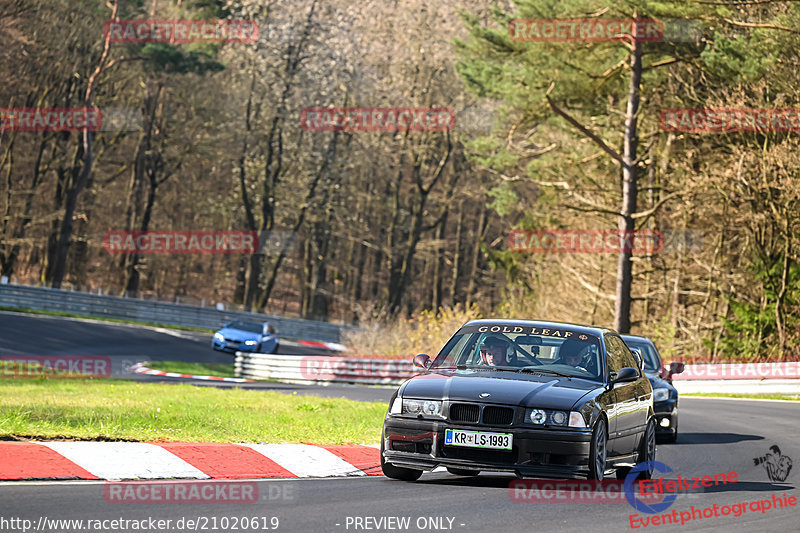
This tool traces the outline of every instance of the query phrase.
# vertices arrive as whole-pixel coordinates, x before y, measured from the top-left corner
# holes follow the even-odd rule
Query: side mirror
[[[623,367],[616,375],[613,373],[611,374],[611,378],[610,384],[614,384],[619,383],[636,381],[639,377],[639,373],[636,368],[628,367]]]
[[[232,322],[225,322],[222,327],[225,328],[229,327],[231,323]]]
[[[668,375],[668,380],[673,375],[679,374],[685,371],[685,367],[684,363],[680,362],[672,362],[669,366]]]
[[[632,348],[630,349],[635,358],[637,362],[637,365],[640,371],[643,371],[644,367],[644,364],[643,355],[640,349],[638,348]]]
[[[431,363],[430,357],[427,354],[421,353],[415,356],[413,360],[413,365],[424,370],[428,369]]]

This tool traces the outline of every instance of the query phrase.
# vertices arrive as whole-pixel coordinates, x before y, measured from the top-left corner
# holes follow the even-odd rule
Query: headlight
[[[398,415],[402,413],[402,397],[398,395],[393,402],[390,408],[389,414],[393,414]]]
[[[657,388],[653,390],[653,401],[656,402],[664,401],[669,399],[669,389],[665,388]]]
[[[531,423],[536,424],[544,424],[546,421],[547,415],[544,410],[536,409],[531,409],[526,418],[530,420]]]
[[[213,337],[218,340],[224,340],[224,338],[222,334],[218,332],[214,333]]]
[[[258,344],[258,341],[254,340],[248,340],[244,341],[244,344],[248,346],[253,346]]]
[[[402,414],[406,414],[415,416],[432,417],[440,417],[442,409],[442,401],[425,400],[405,399],[402,402]]]
[[[526,409],[525,421],[537,425],[565,426],[574,427],[586,427],[583,417],[579,412],[572,411],[570,412],[557,410],[535,409]]]

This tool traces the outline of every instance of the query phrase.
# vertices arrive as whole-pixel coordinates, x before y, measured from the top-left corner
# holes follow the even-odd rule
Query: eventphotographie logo
[[[103,246],[109,254],[252,254],[256,252],[259,243],[258,234],[254,231],[227,230],[139,231],[113,230],[107,232],[104,237]]]
[[[174,44],[197,43],[255,43],[258,39],[259,31],[258,24],[251,20],[173,20],[135,19],[131,20],[109,20],[104,25],[104,38],[113,43],[123,44],[146,43],[169,43]]]
[[[303,129],[309,131],[368,131],[391,132],[414,131],[448,131],[454,129],[456,122],[456,114],[454,110],[446,108],[373,107],[355,108],[338,108],[310,107],[302,110],[300,122]]]
[[[757,466],[762,465],[766,471],[767,475],[771,482],[785,482],[792,468],[792,460],[787,456],[782,454],[778,445],[772,445],[764,456],[758,457],[753,459],[754,465]]]

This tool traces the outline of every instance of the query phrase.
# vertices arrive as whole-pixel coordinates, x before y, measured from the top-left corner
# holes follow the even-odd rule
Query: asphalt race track
[[[689,478],[736,472],[737,482],[679,495],[669,508],[653,515],[635,510],[624,498],[613,502],[573,502],[551,493],[546,501],[513,501],[520,494],[508,490],[514,476],[482,474],[476,478],[457,477],[443,472],[429,473],[413,484],[376,477],[257,481],[258,499],[255,503],[155,504],[110,504],[104,495],[105,482],[79,481],[0,482],[0,531],[22,531],[23,522],[7,522],[10,518],[30,520],[29,531],[50,520],[172,520],[164,531],[236,531],[233,520],[241,531],[334,532],[365,531],[461,531],[465,532],[594,531],[799,531],[800,505],[761,511],[757,502],[793,497],[799,500],[800,465],[795,464],[785,483],[771,483],[763,466],[755,466],[753,459],[764,455],[776,443],[785,456],[800,462],[798,403],[743,400],[684,398],[680,399],[680,435],[677,444],[659,444],[656,459],[671,468],[664,479]],[[178,359],[217,362],[226,356],[211,351],[206,338],[193,339],[112,326],[80,324],[58,319],[1,315],[0,320],[0,354],[105,354],[116,345],[125,355],[151,353],[153,359]],[[391,390],[340,386],[335,395],[364,399],[386,400]],[[690,518],[692,507],[700,512],[715,505],[720,516],[693,519],[680,526],[681,511]],[[643,519],[670,514],[674,511],[679,524],[642,526]],[[83,528],[52,526],[39,531],[99,531],[86,522]],[[333,387],[305,387],[303,393],[330,395]],[[133,531],[142,529],[124,528],[108,522],[102,531]],[[724,511],[742,510],[742,504],[748,505],[745,514],[721,516]],[[286,386],[286,390],[298,390],[297,386]],[[249,527],[241,527],[245,517]]]
[[[153,328],[148,328],[116,323],[4,312],[0,311],[0,355],[103,355],[132,362],[166,360],[191,362],[228,364],[234,359],[231,354],[215,351],[210,348],[210,334]],[[222,388],[236,386],[241,388],[271,390],[281,392],[316,395],[330,397],[345,397],[360,401],[388,401],[392,393],[392,388],[333,385],[324,387],[275,383],[234,384],[135,374],[125,376],[138,381],[189,383],[199,386],[212,386]],[[305,346],[283,340],[277,353],[303,355],[331,355],[327,350]]]
[[[230,363],[233,356],[227,353],[211,350],[211,334],[145,327],[109,322],[12,313],[0,311],[0,354],[23,355],[97,355],[120,356],[145,356],[152,360],[168,360],[207,363]],[[302,346],[287,347],[284,342],[277,353],[308,354],[330,354],[325,350]]]

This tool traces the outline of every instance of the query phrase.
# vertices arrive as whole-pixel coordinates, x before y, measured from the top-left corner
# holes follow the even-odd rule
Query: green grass
[[[135,382],[111,379],[38,379],[2,379],[0,399],[0,439],[45,439],[222,442],[300,443],[330,444],[379,442],[386,404],[237,389],[221,389],[183,385]]]
[[[796,401],[800,401],[800,395],[776,394],[760,394],[738,393],[680,393],[680,396],[715,397],[741,398],[754,399],[786,400]]]
[[[7,311],[52,316],[75,318],[88,319],[110,322],[163,328],[168,329],[212,333],[217,330],[212,329],[150,322],[114,318],[101,316],[87,315],[58,311],[44,310],[7,306],[0,306],[0,311]]]
[[[194,375],[205,375],[221,377],[236,377],[233,363],[229,364],[196,363],[175,361],[153,361],[146,364],[147,367],[156,370]]]

